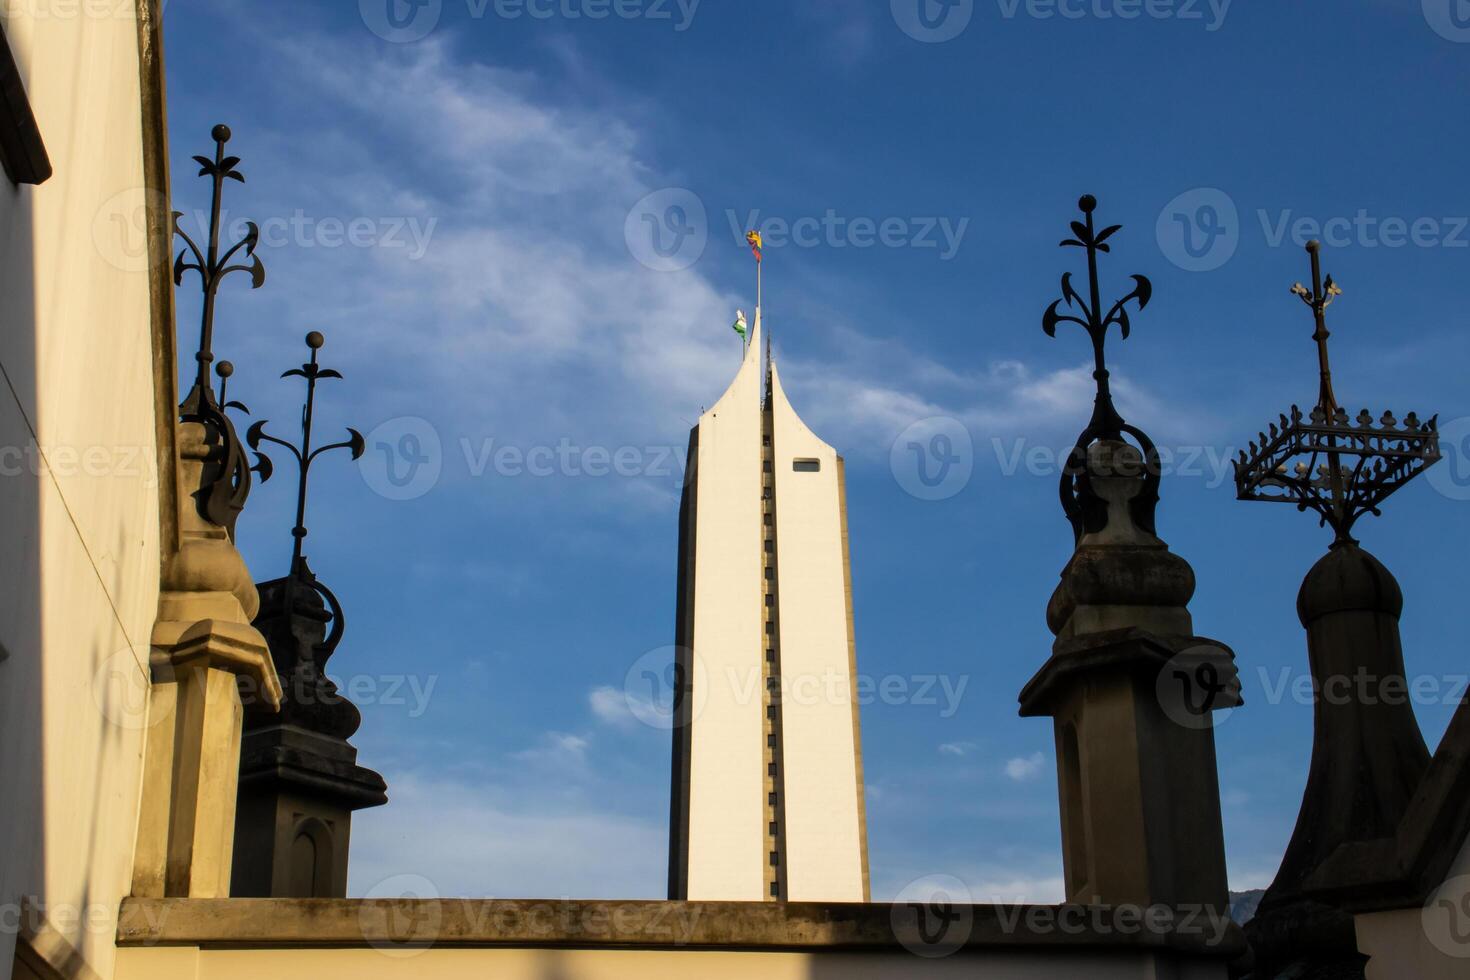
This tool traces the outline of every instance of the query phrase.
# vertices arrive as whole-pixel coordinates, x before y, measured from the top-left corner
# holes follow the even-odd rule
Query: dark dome
[[[1297,600],[1298,615],[1304,626],[1321,617],[1334,612],[1351,611],[1383,612],[1398,618],[1402,610],[1403,598],[1399,586],[1388,569],[1371,554],[1355,544],[1344,544],[1333,548],[1315,564],[1304,579]]]

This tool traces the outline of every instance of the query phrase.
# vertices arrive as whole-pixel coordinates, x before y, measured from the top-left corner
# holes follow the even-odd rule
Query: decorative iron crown
[[[1244,450],[1234,464],[1238,499],[1290,503],[1319,515],[1321,525],[1330,526],[1336,534],[1334,546],[1354,542],[1350,529],[1363,514],[1381,515],[1380,506],[1390,495],[1440,459],[1437,415],[1422,423],[1412,411],[1401,422],[1388,410],[1377,419],[1365,408],[1353,419],[1335,400],[1328,357],[1325,310],[1342,292],[1330,275],[1322,279],[1319,241],[1306,245],[1311,258],[1313,284],[1310,290],[1299,282],[1290,290],[1313,310],[1320,376],[1318,404],[1306,415],[1294,405]]]

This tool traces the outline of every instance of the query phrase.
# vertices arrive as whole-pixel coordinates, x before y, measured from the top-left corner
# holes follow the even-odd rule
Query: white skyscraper
[[[843,466],[843,459],[809,430],[788,403],[773,360],[762,369],[761,319],[758,309],[743,363],[728,390],[691,431],[688,478],[682,499],[677,627],[679,698],[674,741],[669,897],[692,900],[868,901],[869,885]]]

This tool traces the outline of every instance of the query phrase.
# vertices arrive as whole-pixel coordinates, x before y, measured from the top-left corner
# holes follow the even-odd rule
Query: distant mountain
[[[1230,916],[1236,923],[1243,925],[1251,920],[1254,916],[1261,900],[1266,892],[1262,889],[1240,892],[1229,892],[1230,906]]]

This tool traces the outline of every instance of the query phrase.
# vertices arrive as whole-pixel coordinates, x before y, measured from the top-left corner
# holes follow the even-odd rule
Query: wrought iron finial
[[[1342,292],[1331,276],[1321,276],[1320,243],[1314,240],[1305,246],[1311,258],[1312,288],[1296,282],[1290,290],[1313,310],[1319,369],[1319,396],[1317,406],[1305,416],[1296,406],[1262,431],[1234,463],[1238,499],[1293,503],[1302,511],[1310,509],[1319,515],[1319,524],[1332,527],[1335,535],[1333,547],[1355,543],[1350,531],[1358,518],[1365,514],[1381,515],[1380,505],[1388,496],[1440,459],[1436,416],[1422,423],[1412,411],[1400,423],[1390,411],[1377,418],[1365,408],[1353,419],[1338,403],[1333,390],[1328,354],[1325,311]]]
[[[259,227],[253,222],[248,222],[246,237],[231,246],[221,256],[220,246],[223,188],[227,178],[244,184],[245,178],[236,168],[241,158],[225,155],[225,145],[232,135],[228,126],[219,124],[210,133],[216,144],[214,160],[199,155],[192,158],[201,165],[199,176],[209,176],[212,182],[211,214],[206,247],[203,251],[180,226],[181,212],[173,212],[175,233],[185,242],[187,249],[181,250],[175,261],[174,274],[176,285],[181,284],[186,271],[193,270],[200,274],[204,298],[202,309],[199,346],[195,356],[198,363],[196,389],[202,392],[210,388],[209,366],[213,359],[213,338],[215,301],[220,283],[232,272],[245,271],[251,274],[252,288],[259,288],[265,281],[264,265],[254,252],[259,240]],[[230,264],[242,248],[249,264]]]
[[[181,421],[203,424],[210,452],[201,486],[196,494],[201,514],[212,523],[225,527],[233,537],[236,518],[242,509],[250,489],[250,468],[238,438],[211,386],[210,365],[212,361],[215,303],[220,282],[233,271],[246,271],[251,274],[252,288],[259,288],[265,281],[264,267],[255,251],[260,231],[253,222],[248,224],[246,237],[220,253],[220,241],[223,187],[228,178],[244,183],[244,176],[236,169],[240,158],[225,156],[225,145],[232,135],[228,127],[220,124],[211,131],[215,144],[214,158],[193,157],[201,165],[200,176],[209,176],[212,182],[211,215],[206,246],[202,250],[181,227],[182,212],[173,211],[173,233],[185,242],[174,263],[174,283],[181,286],[186,270],[199,272],[203,295],[199,344],[195,356],[197,367],[195,382],[180,407]],[[231,264],[242,251],[249,264]]]
[[[233,408],[247,415],[251,413],[249,409],[242,401],[228,399],[227,390],[228,382],[234,373],[234,366],[230,360],[222,360],[216,365],[215,372],[220,380],[220,389],[218,399],[221,409],[227,411]],[[261,483],[268,482],[273,473],[273,465],[270,459],[262,453],[255,452],[256,464],[249,467],[249,471],[258,474]]]
[[[319,367],[318,354],[325,341],[321,332],[313,331],[306,335],[305,341],[310,351],[310,359],[300,367],[285,371],[280,377],[300,377],[306,380],[306,394],[302,414],[302,434],[300,447],[263,432],[268,420],[256,421],[247,432],[247,441],[252,449],[258,450],[261,442],[266,441],[285,447],[298,461],[298,486],[296,520],[292,533],[294,540],[291,575],[306,575],[302,553],[302,543],[308,532],[304,522],[310,466],[317,457],[332,450],[343,448],[349,449],[353,460],[360,458],[365,449],[365,439],[356,429],[348,428],[349,439],[313,449],[311,440],[314,415],[316,384],[321,379],[341,379],[342,375],[334,369]]]
[[[1075,323],[1087,331],[1094,351],[1094,378],[1097,390],[1092,417],[1074,445],[1061,478],[1060,495],[1062,504],[1077,539],[1106,525],[1106,505],[1091,492],[1086,467],[1087,448],[1097,441],[1123,441],[1124,434],[1134,437],[1143,453],[1145,486],[1130,504],[1136,524],[1148,533],[1154,533],[1154,511],[1157,504],[1160,466],[1157,450],[1144,432],[1124,421],[1113,403],[1105,357],[1105,345],[1108,328],[1116,323],[1122,338],[1127,339],[1132,329],[1127,304],[1134,301],[1141,312],[1152,298],[1152,285],[1145,275],[1133,275],[1134,289],[1102,312],[1101,288],[1098,275],[1098,254],[1112,251],[1107,241],[1123,227],[1115,224],[1097,232],[1093,221],[1098,200],[1087,194],[1077,202],[1086,220],[1071,222],[1073,237],[1061,241],[1060,246],[1086,249],[1089,299],[1084,300],[1072,286],[1072,272],[1064,273],[1061,280],[1062,298],[1052,303],[1043,316],[1043,329],[1048,336],[1055,337],[1059,323]],[[1063,303],[1076,314],[1061,312]]]
[[[215,366],[215,372],[220,380],[220,387],[218,401],[222,409],[234,408],[248,415],[250,409],[242,402],[229,400],[227,394],[228,379],[234,374],[234,366],[230,360],[222,360]]]

